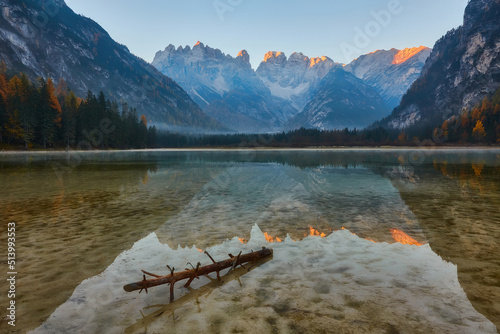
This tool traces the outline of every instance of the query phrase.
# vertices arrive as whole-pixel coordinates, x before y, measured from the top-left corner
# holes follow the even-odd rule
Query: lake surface
[[[0,331],[47,333],[79,332],[83,333],[238,332],[322,333],[334,330],[339,333],[496,333],[500,322],[500,150],[345,150],[217,151],[172,151],[0,154],[0,234],[1,245],[7,242],[7,222],[16,222],[16,328],[9,327],[5,318],[0,325]],[[226,254],[256,250],[263,246],[274,248],[274,259],[227,277],[223,284],[204,278],[195,281],[193,292],[177,287],[175,303],[168,304],[168,287],[151,288],[148,295],[124,292],[121,286],[142,279],[141,269],[166,276],[166,264],[184,269],[187,262],[208,264],[204,250],[222,260]],[[9,290],[5,279],[0,280],[0,291]],[[2,292],[2,308],[9,302]],[[264,232],[274,240],[270,244],[264,237]],[[1,271],[8,272],[5,260]]]

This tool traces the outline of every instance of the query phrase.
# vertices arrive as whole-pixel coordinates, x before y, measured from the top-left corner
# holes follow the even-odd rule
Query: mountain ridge
[[[145,61],[131,54],[128,48],[114,41],[102,27],[91,19],[75,14],[62,0],[55,2],[51,0],[25,0],[21,2],[12,0],[1,0],[0,41],[0,57],[11,71],[24,72],[33,79],[39,77],[52,78],[57,81],[62,77],[77,94],[85,96],[88,90],[96,92],[102,91],[114,100],[125,102],[138,109],[139,113],[145,114],[150,122],[169,127],[183,126],[210,129],[222,128],[215,121],[203,113],[184,90],[170,78],[166,77]]]
[[[288,56],[282,51],[270,51],[265,54],[258,68],[254,70],[250,64],[250,54],[245,50],[239,51],[237,58],[197,41],[193,47],[168,45],[163,51],[158,51],[152,63],[160,71],[178,82],[202,108],[206,113],[226,126],[238,131],[247,132],[251,130],[276,131],[288,127],[292,118],[303,111],[305,107],[320,89],[320,83],[334,67],[340,64],[325,56],[311,58],[300,52],[295,52]],[[429,51],[425,46],[400,50],[394,49],[390,50],[391,56],[378,70],[376,74],[379,81],[391,77],[392,85],[381,88],[377,81],[371,82],[358,75],[382,95],[387,105],[391,98],[398,101],[419,74]],[[358,59],[373,59],[369,54]],[[358,67],[353,67],[352,72],[356,75]],[[392,64],[398,54],[398,64]],[[392,93],[384,97],[384,90]],[[381,50],[372,53],[377,57]],[[384,76],[384,71],[390,72]],[[346,70],[350,69],[348,64]]]
[[[319,90],[305,107],[303,111],[290,120],[288,128],[293,129],[303,127],[316,128],[321,130],[353,128],[360,129],[385,116],[389,113],[389,109],[384,102],[376,90],[351,73],[346,71],[341,66],[337,66],[329,72],[320,84]]]
[[[345,70],[350,72],[370,85],[381,95],[387,105],[392,109],[398,106],[402,97],[410,87],[411,85],[420,75],[426,60],[430,54],[431,49],[422,46],[415,48],[408,48],[400,50],[394,48],[389,50],[377,50],[368,54],[360,56],[344,67]]]
[[[238,132],[261,131],[275,131],[281,128],[285,121],[293,111],[283,104],[282,100],[273,96],[268,88],[263,85],[251,67],[249,54],[244,50],[240,51],[237,57],[233,57],[198,41],[192,48],[189,46],[176,48],[171,44],[162,51],[157,52],[152,63],[158,70],[177,81],[202,108],[207,114],[228,128]]]

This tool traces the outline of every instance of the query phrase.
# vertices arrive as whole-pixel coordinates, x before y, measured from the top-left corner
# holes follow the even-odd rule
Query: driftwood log
[[[272,256],[268,256],[257,261],[246,264],[244,268],[240,266],[222,276],[221,275],[221,280],[214,279],[209,276],[205,276],[211,281],[195,289],[191,287],[187,288],[189,292],[171,303],[169,302],[163,304],[149,305],[140,310],[141,317],[135,320],[137,321],[129,327],[125,329],[125,334],[138,333],[142,333],[147,332],[149,326],[154,322],[158,320],[160,316],[171,316],[175,319],[175,311],[184,304],[194,302],[200,313],[202,312],[203,301],[202,297],[207,298],[211,293],[215,289],[236,280],[241,288],[242,286],[240,279],[242,276],[264,264],[272,260]],[[206,307],[210,307],[210,305],[205,303]]]
[[[162,276],[147,272],[143,270],[143,280],[134,283],[128,284],[123,287],[125,291],[130,292],[140,290],[139,293],[145,290],[147,294],[149,288],[165,284],[170,284],[170,302],[173,302],[174,298],[174,284],[179,281],[188,279],[184,287],[188,288],[192,281],[200,276],[216,272],[218,280],[220,277],[220,271],[231,267],[230,271],[234,269],[238,266],[242,266],[244,268],[243,264],[250,262],[254,262],[273,254],[273,250],[263,247],[262,250],[241,255],[241,251],[236,257],[229,253],[229,259],[217,262],[205,251],[205,254],[211,259],[213,263],[209,265],[203,266],[198,262],[196,268],[188,269],[187,268],[183,271],[175,273],[175,268],[171,268],[167,266],[171,271],[171,274]],[[146,275],[154,277],[150,279],[146,279]]]

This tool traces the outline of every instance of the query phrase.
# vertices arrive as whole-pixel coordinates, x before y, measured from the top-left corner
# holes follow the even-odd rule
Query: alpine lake
[[[184,150],[0,153],[0,224],[1,265],[1,333],[419,333],[497,333],[500,326],[500,149],[469,149],[200,150]],[[148,289],[148,293],[125,292],[123,286],[143,279],[143,270],[160,275],[170,274],[167,264],[179,272],[200,262],[202,266],[212,263],[205,250],[217,261],[227,259],[229,254],[247,253],[266,247],[275,250],[271,258],[241,267],[216,279],[215,273],[194,280],[189,290],[179,282],[175,287],[175,299],[171,304],[168,285]],[[15,223],[15,268],[8,268],[8,229],[11,222]],[[10,272],[15,272],[15,297],[8,297]],[[10,325],[8,305],[15,300],[15,327]]]

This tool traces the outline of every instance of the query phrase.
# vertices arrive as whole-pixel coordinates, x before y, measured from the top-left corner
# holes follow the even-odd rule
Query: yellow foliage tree
[[[473,130],[473,136],[479,141],[485,137],[486,135],[486,134],[482,121],[478,120]]]
[[[400,144],[404,144],[407,143],[407,136],[405,132],[403,130],[398,136],[398,141]]]
[[[145,115],[142,115],[140,118],[141,123],[147,128],[147,119]]]
[[[443,132],[443,136],[446,137],[448,137],[449,133],[448,128],[449,130],[449,124],[448,120],[445,120],[443,123],[442,128]]]

